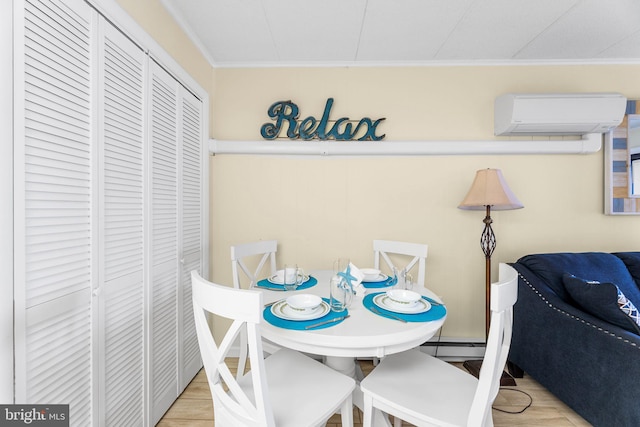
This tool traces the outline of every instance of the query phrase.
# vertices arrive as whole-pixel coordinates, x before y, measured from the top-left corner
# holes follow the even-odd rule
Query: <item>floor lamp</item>
[[[466,210],[485,210],[486,215],[483,221],[485,225],[480,240],[482,250],[485,256],[485,333],[488,338],[490,321],[491,257],[496,245],[496,238],[491,226],[493,221],[490,215],[491,210],[508,210],[519,209],[524,207],[510,189],[499,169],[483,169],[477,171],[475,178],[468,193],[458,208]],[[465,361],[464,367],[471,373],[478,377],[482,361]],[[502,385],[516,385],[512,377],[503,378]]]

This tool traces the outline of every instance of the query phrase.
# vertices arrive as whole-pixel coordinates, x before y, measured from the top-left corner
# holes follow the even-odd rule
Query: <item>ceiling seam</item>
[[[620,44],[625,41],[635,36],[640,33],[640,30],[636,30],[630,34],[625,37],[623,37],[610,45],[603,49],[594,56],[599,57],[600,57],[600,55],[615,46]]]
[[[358,61],[360,45],[362,40],[362,36],[368,10],[368,6],[369,0],[365,0],[365,4],[359,31],[358,38],[356,44],[356,49],[353,61],[356,62]]]
[[[577,1],[561,15],[557,18],[551,23],[543,30],[539,32],[532,38],[528,42],[512,55],[511,59],[516,59],[518,55],[522,52],[537,39],[540,37],[563,18],[571,11],[578,6],[580,2]]]
[[[474,0],[466,9],[462,15],[460,17],[449,33],[448,32],[447,36],[440,45],[436,51],[433,56],[434,60],[436,57],[437,59],[440,52],[446,44],[456,30],[459,26],[462,21],[467,15],[469,11],[478,0]]]
[[[266,7],[264,1],[260,1],[261,6],[263,13],[264,19],[267,24],[267,26],[274,51],[276,55],[276,60],[280,60],[281,58],[277,43],[276,43],[274,35],[272,29],[270,20],[268,18]]]

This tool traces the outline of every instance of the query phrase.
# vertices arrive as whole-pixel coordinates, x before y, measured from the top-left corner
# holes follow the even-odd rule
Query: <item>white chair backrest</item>
[[[494,401],[499,391],[500,381],[507,359],[511,341],[513,318],[513,306],[517,300],[518,280],[517,271],[508,265],[501,262],[499,269],[499,281],[491,284],[491,314],[490,329],[478,384],[468,418],[468,426],[484,426]]]
[[[380,269],[380,259],[382,258],[393,274],[393,268],[404,269],[408,272],[418,263],[418,274],[416,278],[416,282],[420,287],[425,287],[425,279],[426,259],[428,252],[428,245],[423,244],[383,240],[373,240],[374,260],[374,268]],[[395,265],[391,258],[388,254],[397,254],[405,257],[409,257],[409,262],[403,266],[401,265]]]
[[[276,270],[276,262],[277,240],[268,240],[242,244],[231,246],[231,257],[234,288],[241,289],[241,279],[240,272],[242,271],[249,280],[248,288],[252,288],[256,283],[267,260],[269,261],[269,275],[275,274]],[[245,258],[257,256],[262,255],[253,273],[247,265]]]
[[[191,273],[193,290],[192,295],[195,322],[199,345],[214,403],[216,425],[243,426],[275,426],[273,414],[268,403],[267,386],[259,326],[262,307],[262,293],[254,290],[241,290],[215,284],[203,279],[194,269]],[[247,332],[253,390],[247,391],[242,389],[224,360],[243,329]],[[233,320],[232,324],[223,338],[218,343],[214,338],[207,319],[207,312]],[[225,384],[229,391],[224,391]]]

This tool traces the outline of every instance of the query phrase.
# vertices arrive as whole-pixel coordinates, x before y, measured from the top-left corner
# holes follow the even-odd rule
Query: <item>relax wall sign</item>
[[[325,105],[324,111],[320,119],[310,116],[299,121],[300,111],[297,105],[291,101],[277,101],[268,108],[268,115],[276,123],[264,123],[259,131],[264,139],[271,140],[278,138],[285,127],[286,129],[286,137],[294,140],[298,139],[307,140],[317,139],[322,140],[381,141],[386,134],[376,135],[377,127],[385,118],[374,120],[367,118],[363,118],[358,121],[343,117],[336,120],[330,119],[331,110],[333,105],[333,98],[328,98]]]

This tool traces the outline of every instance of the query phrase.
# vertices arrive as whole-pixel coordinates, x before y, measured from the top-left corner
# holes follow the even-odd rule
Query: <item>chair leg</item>
[[[352,398],[350,395],[345,401],[341,409],[341,422],[343,427],[353,427],[353,407]]]
[[[370,396],[364,395],[363,398],[364,398],[363,423],[363,427],[372,427],[373,415],[373,400]]]

